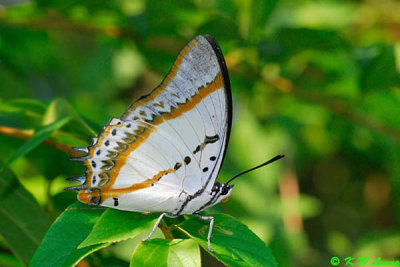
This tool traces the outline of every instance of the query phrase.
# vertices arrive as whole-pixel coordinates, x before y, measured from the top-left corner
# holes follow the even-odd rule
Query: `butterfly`
[[[140,97],[137,101],[130,105],[120,118],[112,118],[88,147],[72,148],[87,155],[71,160],[82,161],[86,167],[85,175],[67,178],[72,181],[80,181],[82,185],[66,188],[66,190],[79,190],[78,200],[87,204],[137,212],[157,212],[161,214],[149,235],[144,241],[151,237],[164,216],[176,217],[182,214],[192,214],[209,222],[208,249],[212,252],[210,244],[214,221],[213,216],[204,216],[199,213],[229,197],[234,186],[227,183],[215,182],[226,153],[232,122],[232,100],[229,77],[225,61],[219,45],[211,35],[199,35],[190,41],[180,52],[166,77],[150,94]]]

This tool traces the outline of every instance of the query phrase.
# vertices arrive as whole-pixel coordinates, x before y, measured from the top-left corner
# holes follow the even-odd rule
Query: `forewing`
[[[157,124],[158,133],[148,139],[150,143],[155,143],[159,140],[163,140],[174,147],[167,150],[167,145],[162,146],[161,151],[170,151],[175,149],[175,153],[170,153],[166,156],[174,159],[170,164],[183,163],[182,169],[177,172],[180,182],[181,188],[191,195],[206,185],[213,184],[217,176],[222,162],[229,136],[231,121],[231,98],[229,80],[224,60],[220,48],[211,36],[198,36],[186,45],[179,55],[170,72],[161,84],[150,95],[143,97],[129,108],[121,118],[127,120],[141,120],[153,125]]]

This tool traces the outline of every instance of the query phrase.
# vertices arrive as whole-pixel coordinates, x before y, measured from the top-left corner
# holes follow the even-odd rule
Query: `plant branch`
[[[34,130],[22,130],[14,128],[2,126],[0,126],[0,134],[1,134],[14,137],[23,139],[28,140],[32,138],[34,134]],[[65,144],[59,143],[55,141],[46,139],[43,143],[47,145],[51,146],[73,156],[82,156],[82,154],[71,149],[71,147]]]
[[[110,37],[118,39],[123,38],[127,38],[132,40],[139,41],[139,36],[130,28],[122,28],[118,25],[111,24],[103,26],[93,25],[85,25],[76,21],[72,21],[64,16],[60,13],[54,10],[51,10],[39,17],[35,17],[27,20],[15,21],[9,21],[5,15],[0,21],[4,23],[15,27],[26,28],[43,31],[67,32],[79,34],[85,36],[92,36],[98,34],[104,34]]]
[[[173,239],[173,238],[170,234],[167,228],[167,226],[166,226],[161,223],[160,223],[158,227],[159,227],[163,234],[165,238],[166,239],[170,241],[174,240]]]

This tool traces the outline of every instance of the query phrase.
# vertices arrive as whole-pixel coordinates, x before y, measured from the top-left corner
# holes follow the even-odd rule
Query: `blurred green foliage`
[[[20,1],[2,0],[0,8],[0,161],[11,163],[8,169],[2,168],[0,180],[0,225],[10,227],[0,232],[0,266],[19,266],[28,262],[48,226],[75,198],[74,193],[62,191],[67,184],[63,178],[82,173],[83,167],[67,161],[68,155],[63,151],[70,146],[82,146],[112,117],[118,117],[131,101],[154,88],[168,71],[175,57],[184,44],[197,34],[212,34],[222,47],[230,73],[234,102],[234,118],[231,141],[219,180],[223,181],[277,154],[286,154],[286,159],[238,179],[230,201],[211,210],[230,214],[245,223],[269,245],[280,266],[328,266],[331,257],[379,257],[394,259],[400,256],[400,3],[394,0],[344,1],[257,0],[129,1],[64,1],[54,0]],[[126,266],[139,239],[114,245],[93,254],[85,259],[87,264]],[[33,204],[31,214],[44,217],[31,222],[23,218],[24,204],[4,202],[9,184]],[[26,254],[20,255],[18,238],[32,237]],[[12,218],[25,221],[23,225],[11,226]],[[203,255],[203,262],[208,264],[210,259]],[[32,135],[37,139],[24,140]]]

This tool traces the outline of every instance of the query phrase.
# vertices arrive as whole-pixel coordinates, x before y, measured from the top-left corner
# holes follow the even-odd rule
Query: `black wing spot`
[[[95,161],[91,161],[91,164],[93,168],[96,168],[96,162]]]
[[[216,135],[209,137],[211,136],[206,136],[205,139],[204,143],[207,144],[214,143],[219,140],[219,136],[217,133]]]
[[[104,146],[109,146],[110,142],[109,140],[106,140],[104,144],[106,145]]]
[[[96,184],[96,176],[93,176],[92,180],[92,184]]]
[[[101,154],[101,150],[97,150],[96,155],[100,155]]]
[[[188,156],[187,155],[184,159],[185,164],[187,165],[191,162],[191,158]]]
[[[203,168],[203,172],[207,172],[208,171],[208,167],[204,167],[206,168]]]
[[[200,151],[200,147],[201,148],[199,144],[193,152],[193,154],[195,154]]]
[[[193,151],[193,155],[194,154],[204,149],[205,145],[214,143],[218,141],[219,140],[219,136],[217,135],[213,135],[215,136],[205,136],[204,142],[196,147],[197,148]]]
[[[118,200],[119,199],[114,197],[113,199],[114,201],[114,206],[118,206],[119,205]]]
[[[129,124],[127,124],[126,128],[130,128],[131,126],[130,122]]]
[[[182,165],[182,163],[178,162],[177,162],[174,167],[174,170],[178,170]]]
[[[217,159],[215,158],[217,157],[214,156],[210,157],[211,162],[212,161],[215,161]]]
[[[117,132],[117,130],[115,129],[112,130],[112,135],[115,136]]]

